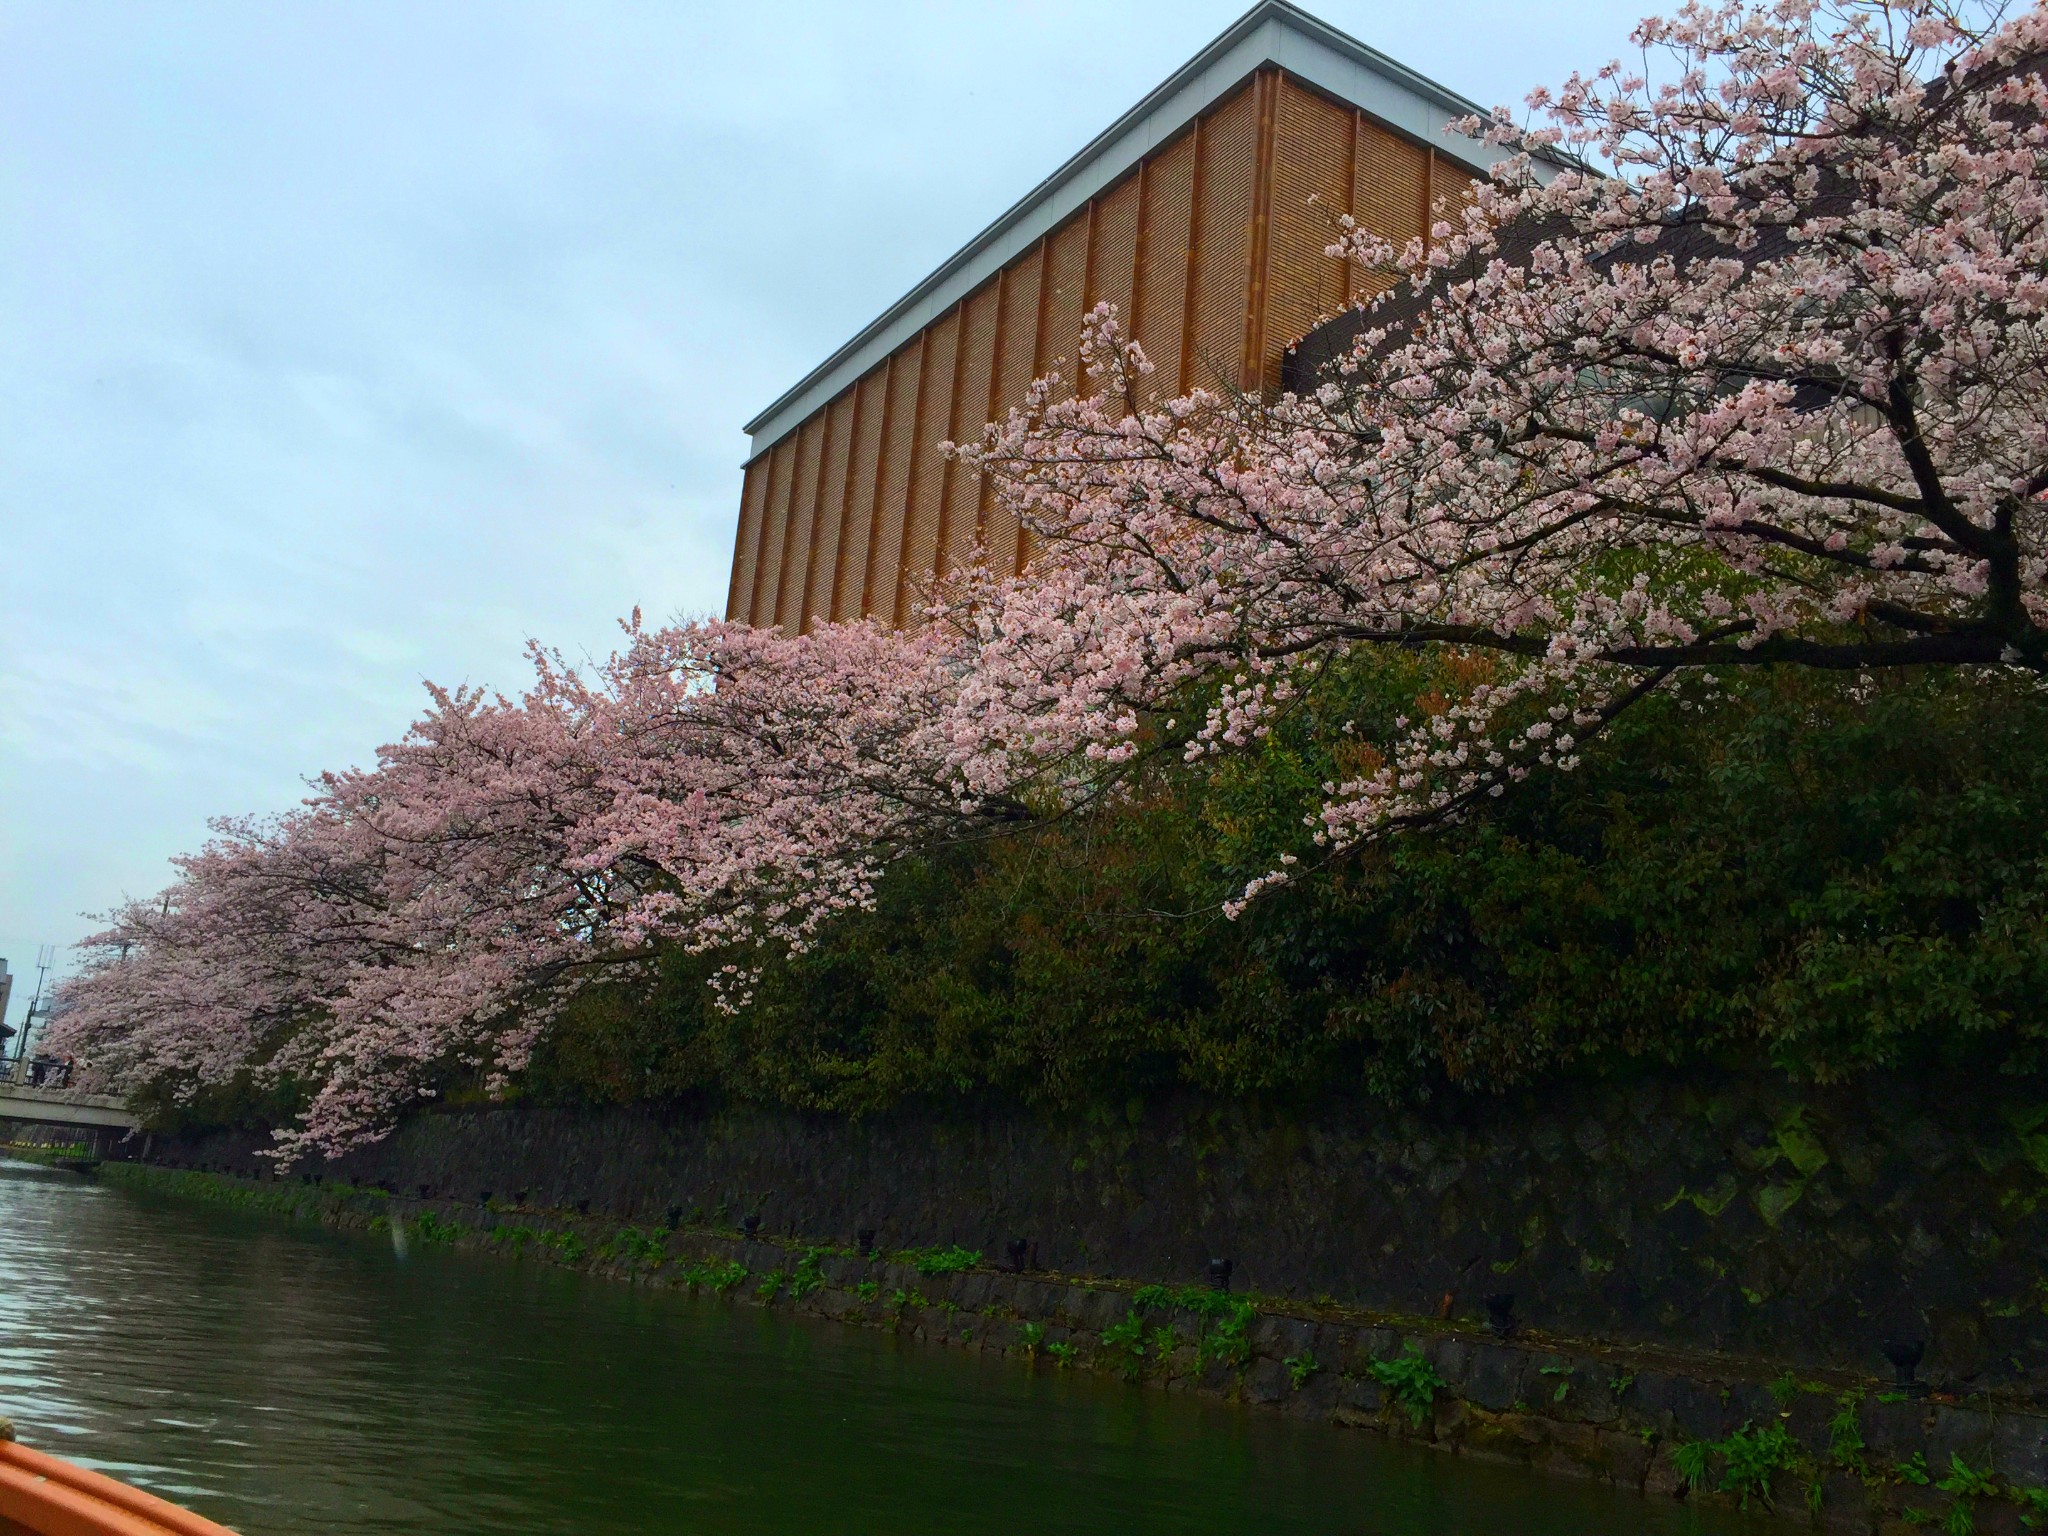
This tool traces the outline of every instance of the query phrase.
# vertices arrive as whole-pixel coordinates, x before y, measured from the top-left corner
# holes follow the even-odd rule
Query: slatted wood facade
[[[821,621],[873,616],[899,626],[914,622],[923,591],[977,553],[1002,570],[1021,571],[1030,558],[1028,541],[976,477],[935,451],[942,440],[968,441],[1020,400],[1030,380],[1057,368],[1070,390],[1082,316],[1099,301],[1114,303],[1156,367],[1142,404],[1200,387],[1276,389],[1285,348],[1320,319],[1370,292],[1371,275],[1325,253],[1343,213],[1399,245],[1424,233],[1472,192],[1470,171],[1270,64],[1248,78],[747,465],[727,609],[729,617],[799,632]]]

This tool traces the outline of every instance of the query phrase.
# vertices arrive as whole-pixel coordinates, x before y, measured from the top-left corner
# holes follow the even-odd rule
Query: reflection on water
[[[165,1493],[245,1532],[740,1533],[1223,1533],[1530,1536],[1733,1530],[1674,1508],[1391,1446],[1372,1437],[837,1327],[494,1259],[427,1251],[400,1257],[388,1242],[181,1205],[0,1159],[0,1404],[28,1442]]]

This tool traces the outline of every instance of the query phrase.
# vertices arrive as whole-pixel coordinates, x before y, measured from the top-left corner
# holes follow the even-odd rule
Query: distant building
[[[974,475],[941,459],[938,442],[974,440],[1061,357],[1070,388],[1082,316],[1099,301],[1112,301],[1155,365],[1147,401],[1218,385],[1269,392],[1278,386],[1285,349],[1320,319],[1371,290],[1364,269],[1325,255],[1342,213],[1400,245],[1455,208],[1500,152],[1444,129],[1480,108],[1281,0],[1265,0],[747,425],[751,437],[727,608],[728,617],[800,632],[814,622],[874,615],[899,626],[911,619],[919,579],[955,569],[978,543],[996,566],[1020,572],[1030,556],[1028,540]]]

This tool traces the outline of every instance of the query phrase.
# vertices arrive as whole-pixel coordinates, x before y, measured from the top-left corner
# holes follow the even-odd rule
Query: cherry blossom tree
[[[1129,373],[1149,366],[1099,312],[1088,358],[1101,379],[1093,395],[1056,404],[1048,391],[963,455],[996,478],[1045,551],[1035,576],[980,618],[985,641],[972,694],[993,735],[1049,754],[1113,760],[1157,740],[1197,757],[1251,740],[1329,664],[1360,649],[1441,647],[1479,659],[1465,694],[1417,711],[1358,778],[1329,786],[1316,841],[1340,848],[1394,825],[1451,812],[1539,767],[1570,767],[1585,740],[1648,692],[1734,669],[1792,664],[1857,672],[1922,664],[2041,670],[2048,656],[2043,298],[2048,298],[2048,146],[2043,11],[1786,0],[1768,7],[1694,5],[1635,34],[1644,59],[1530,98],[1538,120],[1467,125],[1516,151],[1462,217],[1398,252],[1351,226],[1333,249],[1392,278],[1330,376],[1306,399],[1197,394],[1128,416]]]
[[[1462,217],[1398,251],[1349,226],[1333,249],[1386,275],[1321,384],[1299,398],[1200,392],[1130,414],[1148,360],[1099,309],[1080,348],[1091,391],[1066,399],[1054,378],[962,455],[1035,532],[1033,568],[1013,580],[970,569],[937,593],[915,631],[826,623],[799,637],[732,624],[631,625],[616,656],[586,671],[536,649],[534,685],[518,699],[449,690],[370,768],[322,777],[303,806],[272,823],[224,823],[163,896],[122,909],[95,941],[53,1039],[105,1083],[199,1086],[245,1072],[307,1084],[312,1103],[280,1151],[345,1149],[456,1079],[498,1084],[520,1071],[557,1007],[590,978],[646,965],[662,945],[729,954],[717,979],[726,1006],[746,1006],[757,944],[802,948],[834,914],[869,904],[884,869],[902,854],[1082,810],[1160,771],[1187,772],[1246,748],[1361,655],[1428,651],[1448,681],[1386,727],[1353,721],[1355,775],[1329,783],[1299,846],[1227,905],[1391,828],[1464,812],[1534,771],[1565,771],[1614,717],[1646,697],[1760,667],[2048,671],[2048,147],[2048,16],[1923,0],[1694,6],[1637,30],[1640,59],[1531,97],[1531,118],[1467,125],[1511,152]]]
[[[827,915],[867,901],[880,868],[901,847],[1019,810],[961,795],[938,722],[955,673],[941,634],[897,635],[868,624],[827,626],[808,637],[713,623],[644,631],[635,618],[621,651],[587,677],[536,648],[534,686],[518,700],[434,688],[431,709],[369,769],[324,775],[301,810],[268,824],[227,823],[161,899],[124,908],[87,946],[92,958],[66,991],[71,1008],[51,1047],[77,1053],[101,1084],[167,1081],[188,1091],[246,1070],[313,1086],[303,1125],[279,1136],[283,1152],[336,1151],[387,1130],[398,1112],[459,1072],[498,1085],[522,1068],[552,1013],[589,978],[647,964],[658,940],[703,950],[753,941],[801,947]],[[750,966],[737,960],[720,972],[731,1007],[744,1005]]]

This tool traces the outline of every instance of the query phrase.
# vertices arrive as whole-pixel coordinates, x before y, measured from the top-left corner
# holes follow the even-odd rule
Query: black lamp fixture
[[[1930,1391],[1927,1385],[1916,1380],[1915,1373],[1925,1354],[1925,1342],[1917,1339],[1893,1338],[1882,1342],[1881,1352],[1894,1369],[1894,1389],[1910,1397],[1923,1397]]]
[[[857,1248],[860,1257],[870,1259],[873,1255],[878,1231],[872,1227],[862,1227],[856,1231]]]
[[[1230,1288],[1234,1266],[1233,1261],[1227,1258],[1211,1258],[1207,1265],[1207,1277],[1212,1291],[1227,1292]]]
[[[1497,1338],[1505,1340],[1514,1336],[1518,1329],[1518,1321],[1514,1314],[1514,1295],[1510,1293],[1494,1293],[1486,1296],[1484,1300],[1489,1328]]]

